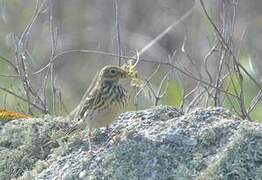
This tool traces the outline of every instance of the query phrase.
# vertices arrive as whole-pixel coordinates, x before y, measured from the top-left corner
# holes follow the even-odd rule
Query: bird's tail
[[[57,142],[57,139],[70,135],[74,134],[75,133],[79,130],[80,130],[85,127],[86,127],[86,123],[82,120],[81,119],[78,123],[68,129],[67,130],[58,132],[58,133],[51,137],[51,140],[49,140],[45,142],[44,141],[44,146],[46,146],[50,144],[51,143]]]
[[[82,130],[80,129],[85,128],[86,124],[83,120],[80,120],[78,123],[71,127],[67,130],[65,131],[65,135],[71,135],[78,131],[78,130]]]

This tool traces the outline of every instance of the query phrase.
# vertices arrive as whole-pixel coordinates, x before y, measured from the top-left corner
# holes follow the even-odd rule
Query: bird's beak
[[[126,78],[128,76],[128,72],[127,71],[122,69],[122,78]]]

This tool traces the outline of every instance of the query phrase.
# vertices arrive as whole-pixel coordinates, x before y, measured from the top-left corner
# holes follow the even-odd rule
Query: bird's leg
[[[88,133],[88,139],[89,147],[89,151],[87,152],[92,153],[92,143],[91,145],[92,141],[92,130],[93,129],[89,128]]]
[[[106,133],[108,137],[110,137],[112,133],[112,127],[111,129],[109,125],[107,125],[106,128],[105,133]]]
[[[112,131],[112,130],[108,124],[106,127],[106,128],[105,132],[110,135],[111,135]]]

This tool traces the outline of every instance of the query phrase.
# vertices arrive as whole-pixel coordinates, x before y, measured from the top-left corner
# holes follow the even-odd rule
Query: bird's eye
[[[113,75],[114,73],[115,75],[116,71],[115,69],[111,69],[110,71]]]

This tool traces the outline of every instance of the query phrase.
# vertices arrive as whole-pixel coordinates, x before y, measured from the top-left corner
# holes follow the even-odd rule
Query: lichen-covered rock
[[[49,116],[45,116],[44,118],[21,120],[22,119],[12,121],[7,123],[2,123],[0,126],[0,180],[6,180],[17,177],[21,176],[24,172],[32,169],[39,160],[45,160],[50,153],[52,148],[57,147],[57,144],[52,144],[49,146],[44,146],[44,142],[50,140],[49,134],[52,132],[58,131],[61,127],[62,128],[68,127],[68,123],[61,118],[53,118]],[[47,167],[42,167],[43,170]]]
[[[112,131],[110,135],[105,129],[94,132],[94,147],[95,151],[92,155],[87,153],[88,146],[85,138],[86,130],[69,138],[59,141],[60,145],[56,144],[56,149],[52,146],[48,146],[48,150],[41,154],[38,143],[34,144],[36,140],[40,140],[42,136],[36,136],[34,141],[31,140],[36,134],[32,133],[27,136],[23,135],[12,145],[7,146],[0,136],[0,151],[2,157],[9,149],[24,155],[23,158],[19,158],[15,161],[7,159],[0,163],[0,178],[11,176],[9,171],[1,172],[4,163],[6,168],[10,163],[21,169],[18,179],[30,179],[30,178],[43,180],[62,179],[72,180],[77,179],[89,180],[104,179],[164,179],[177,180],[200,179],[253,179],[262,180],[262,125],[242,120],[231,114],[229,111],[222,108],[215,108],[197,109],[185,115],[176,109],[168,106],[161,106],[141,111],[123,113],[119,119],[112,126]],[[67,126],[68,120],[54,119],[36,119],[31,122],[19,122],[18,120],[2,127],[0,131],[6,133],[6,142],[12,141],[12,136],[8,139],[6,132],[11,132],[11,127],[23,129],[31,129],[33,123],[40,133],[38,134],[48,134],[47,130],[53,132],[55,127]],[[21,150],[25,140],[30,139],[31,146]],[[27,134],[22,130],[20,131],[16,130],[13,133],[15,139],[18,135],[15,133]],[[34,147],[41,155],[34,154]],[[42,127],[48,127],[43,131]],[[46,123],[51,125],[42,125]]]

